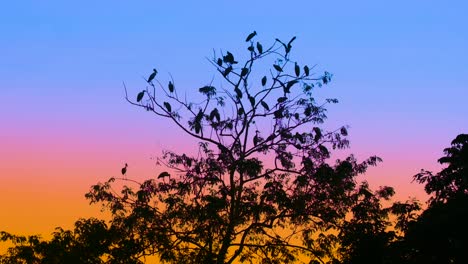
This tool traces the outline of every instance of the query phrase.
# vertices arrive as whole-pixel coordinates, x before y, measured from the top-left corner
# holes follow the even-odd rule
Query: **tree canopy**
[[[441,158],[437,161],[441,164],[448,166],[435,175],[429,171],[423,170],[418,174],[413,177],[418,182],[425,185],[425,189],[427,193],[433,195],[431,199],[432,202],[441,202],[446,201],[457,196],[464,196],[468,195],[468,134],[459,134],[451,143],[451,147],[443,149],[445,156]]]
[[[153,69],[146,80],[146,87],[133,96],[125,86],[127,101],[175,125],[188,136],[198,140],[198,153],[194,155],[165,150],[157,162],[165,167],[146,181],[138,182],[127,175],[127,163],[121,173],[126,177],[112,177],[108,181],[94,185],[86,195],[90,202],[102,204],[113,214],[109,224],[96,220],[79,220],[74,231],[59,230],[50,242],[19,237],[4,233],[3,239],[18,242],[1,260],[5,263],[14,258],[31,263],[54,263],[46,261],[49,252],[58,242],[62,243],[63,259],[70,255],[88,259],[84,263],[140,263],[144,256],[156,256],[160,261],[168,263],[311,263],[382,263],[386,257],[386,248],[401,237],[419,208],[418,202],[383,204],[395,194],[393,188],[384,186],[374,191],[366,182],[359,183],[356,177],[382,160],[375,155],[361,162],[352,155],[332,161],[332,151],[349,147],[347,126],[326,129],[326,107],[339,101],[333,98],[318,100],[315,92],[332,81],[332,74],[301,63],[292,56],[294,37],[287,41],[276,39],[269,46],[257,41],[256,31],[246,37],[247,48],[244,56],[225,51],[214,54],[210,61],[220,78],[196,88],[198,95],[180,90],[173,79],[163,81],[157,69]],[[84,250],[92,250],[87,254],[77,254]]]
[[[466,224],[468,221],[468,134],[459,134],[451,143],[449,148],[444,149],[445,156],[439,159],[438,162],[447,166],[439,172],[435,174],[429,171],[424,170],[413,177],[416,181],[425,185],[426,192],[431,195],[428,208],[424,211],[418,219],[410,222],[404,238],[401,242],[396,244],[399,251],[397,254],[401,256],[400,263],[468,263],[468,254],[466,250],[468,247],[468,228]]]
[[[197,89],[202,98],[197,101],[179,92],[174,80],[162,83],[155,68],[146,80],[149,85],[138,93],[135,101],[126,93],[129,102],[172,122],[189,136],[199,140],[199,152],[197,157],[166,150],[160,160],[168,169],[157,176],[137,185],[137,190],[126,186],[117,194],[110,189],[114,178],[105,183],[95,185],[87,195],[91,202],[103,202],[113,211],[115,221],[124,221],[140,239],[149,242],[149,250],[163,261],[182,263],[230,263],[256,260],[265,263],[281,263],[295,261],[300,254],[320,263],[331,262],[339,258],[336,252],[357,251],[350,248],[339,251],[339,241],[350,238],[352,228],[363,228],[372,234],[376,229],[385,234],[390,209],[383,209],[379,199],[387,199],[393,195],[393,189],[385,186],[374,194],[366,184],[357,185],[356,176],[365,172],[368,166],[373,166],[381,160],[376,155],[360,163],[352,156],[328,164],[332,149],[348,148],[347,128],[342,126],[329,131],[324,129],[327,105],[337,103],[337,99],[325,99],[318,103],[315,98],[315,90],[331,82],[332,76],[329,72],[316,73],[314,68],[294,60],[291,54],[295,36],[288,41],[276,40],[268,47],[256,40],[256,31],[246,38],[248,56],[242,57],[227,51],[215,55],[210,61],[221,77],[220,86],[210,83]],[[388,243],[393,237],[385,237],[383,244]],[[271,63],[269,67],[256,69]],[[352,214],[351,221],[345,219]]]

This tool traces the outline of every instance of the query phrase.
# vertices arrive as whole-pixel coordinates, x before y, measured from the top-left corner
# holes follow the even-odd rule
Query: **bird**
[[[158,72],[156,69],[153,69],[153,71],[148,78],[147,81],[149,83],[153,80]]]
[[[248,42],[255,36],[258,34],[256,33],[258,32],[254,31],[253,32],[249,34],[245,41]]]
[[[124,166],[121,170],[122,175],[125,175],[127,171],[128,164],[126,162],[125,164],[125,168]]]
[[[258,145],[258,144],[262,139],[259,135],[260,132],[257,130],[256,129],[256,134],[253,139],[253,143],[255,147]]]
[[[160,173],[158,177],[157,176],[158,179],[168,177],[170,177],[170,174],[168,172],[164,171],[165,172]]]

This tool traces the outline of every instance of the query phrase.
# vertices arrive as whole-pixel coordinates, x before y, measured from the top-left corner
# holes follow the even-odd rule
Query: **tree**
[[[460,134],[451,142],[451,147],[444,149],[445,156],[437,160],[442,164],[447,164],[447,167],[436,174],[424,170],[413,177],[417,182],[425,184],[425,191],[432,196],[429,200],[429,206],[416,221],[410,221],[404,240],[397,244],[397,254],[403,257],[396,263],[468,263],[468,255],[466,251],[468,247],[468,229],[466,225],[468,221],[468,134]]]
[[[14,247],[10,247],[5,255],[0,256],[0,263],[8,264],[27,263],[52,263],[103,263],[101,259],[110,253],[111,239],[112,235],[104,221],[92,218],[90,219],[80,219],[75,224],[75,228],[73,231],[57,228],[50,241],[44,241],[38,236],[18,236],[3,232],[0,233],[0,241],[9,241],[13,243]]]
[[[353,200],[356,201],[354,206],[350,210],[353,216],[344,222],[339,234],[340,244],[341,259],[340,263],[389,263],[393,257],[392,252],[388,249],[395,243],[401,240],[402,236],[406,230],[409,222],[414,221],[417,217],[416,212],[420,210],[419,202],[415,200],[404,202],[396,202],[385,208],[380,201],[384,200],[388,201],[395,193],[392,187],[383,187],[372,193],[367,183],[362,183],[353,196]],[[393,216],[393,221],[390,220]]]
[[[129,228],[119,224],[116,220],[111,224],[107,224],[105,220],[91,219],[80,219],[76,221],[73,230],[65,230],[59,227],[53,232],[52,237],[49,241],[43,239],[38,235],[24,236],[15,235],[5,232],[0,232],[0,241],[5,242],[9,242],[14,245],[8,248],[6,253],[0,256],[0,263],[5,264],[16,264],[20,263],[33,264],[37,263],[46,264],[52,264],[73,263],[80,264],[84,263],[95,264],[141,264],[146,256],[144,247],[147,245],[136,238],[133,234],[128,232]]]
[[[247,56],[242,60],[229,51],[214,56],[211,61],[221,78],[221,88],[208,84],[198,89],[199,95],[187,100],[176,87],[172,79],[164,86],[155,68],[147,79],[148,87],[137,93],[136,100],[131,100],[125,87],[127,101],[173,123],[189,136],[199,141],[197,156],[165,150],[158,162],[166,166],[166,170],[143,182],[137,182],[127,175],[127,163],[121,172],[124,176],[93,185],[86,196],[92,203],[101,203],[113,214],[109,224],[98,220],[79,220],[73,232],[58,229],[51,241],[43,241],[35,236],[29,238],[2,233],[2,239],[16,242],[0,259],[2,263],[141,263],[144,256],[154,255],[166,263],[289,263],[301,260],[310,263],[379,263],[385,260],[387,246],[397,239],[415,217],[414,212],[419,208],[417,203],[397,203],[384,207],[381,201],[390,199],[394,193],[392,188],[384,186],[373,192],[365,181],[358,185],[356,177],[381,160],[376,155],[360,163],[352,155],[329,163],[332,149],[348,148],[347,129],[344,125],[328,132],[324,127],[327,105],[337,103],[337,99],[324,99],[319,102],[315,99],[315,91],[331,81],[332,74],[325,71],[321,74],[313,73],[314,67],[300,64],[291,58],[293,38],[286,42],[277,39],[267,48],[255,40],[255,31],[247,37]],[[397,222],[389,221],[392,215],[396,216]],[[261,67],[268,66],[263,73]]]
[[[213,56],[211,63],[222,78],[222,88],[216,87],[211,83],[198,89],[202,97],[199,102],[187,100],[176,88],[174,80],[165,85],[158,78],[158,72],[155,68],[147,80],[148,87],[137,94],[136,100],[131,100],[125,87],[127,101],[173,123],[188,135],[199,141],[199,155],[195,156],[165,151],[159,162],[168,167],[168,171],[161,172],[159,176],[133,186],[125,186],[119,194],[112,189],[115,178],[93,186],[87,197],[93,203],[104,203],[113,213],[114,221],[131,229],[131,233],[146,244],[148,254],[155,254],[163,261],[178,263],[228,263],[258,260],[262,263],[281,263],[294,261],[300,253],[309,256],[312,262],[334,261],[339,240],[337,235],[350,211],[358,202],[359,192],[368,188],[357,188],[355,177],[381,160],[374,156],[360,163],[350,156],[331,165],[326,162],[331,156],[330,149],[343,149],[348,147],[346,126],[328,132],[323,128],[327,104],[337,103],[337,99],[326,99],[318,103],[314,97],[315,90],[330,82],[333,75],[326,71],[319,75],[313,72],[314,68],[295,61],[290,57],[295,36],[287,42],[276,39],[271,46],[265,47],[259,42],[255,42],[256,31],[246,38],[248,54],[244,61],[228,51]],[[262,74],[256,67],[270,63],[271,68]]]
[[[468,134],[459,134],[451,143],[451,147],[444,149],[445,156],[437,160],[441,164],[447,164],[447,167],[442,170],[438,173],[434,175],[432,172],[423,170],[418,174],[413,177],[418,183],[425,184],[425,189],[428,194],[435,195],[431,198],[431,202],[443,202],[457,196],[463,196],[468,195]]]

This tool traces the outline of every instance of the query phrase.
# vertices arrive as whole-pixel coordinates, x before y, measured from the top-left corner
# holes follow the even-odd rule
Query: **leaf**
[[[267,103],[263,101],[260,102],[261,104],[265,109],[265,110],[269,111],[270,109]]]
[[[256,33],[258,32],[254,31],[248,35],[245,41],[248,42],[255,36],[258,34]]]
[[[241,77],[246,76],[248,74],[249,70],[248,68],[242,68],[241,73]]]
[[[217,64],[218,66],[222,66],[223,60],[220,58],[217,59]]]
[[[242,98],[242,94],[241,90],[237,87],[234,88],[236,89],[234,89],[236,93],[236,94],[239,99]]]
[[[256,45],[257,47],[257,49],[261,55],[263,52],[263,47],[262,46],[258,41]]]
[[[309,76],[309,68],[306,64],[306,66],[304,66],[304,72],[306,76]]]
[[[142,92],[138,93],[137,98],[137,102],[139,102],[143,99],[145,92],[146,91],[140,91]]]
[[[262,82],[262,86],[265,86],[267,81],[267,77],[265,76],[264,76],[261,81]]]
[[[168,112],[171,112],[171,105],[167,102],[165,102],[163,103]]]
[[[311,84],[305,84],[303,88],[304,92],[310,92],[312,90],[313,86],[313,84],[309,85]]]
[[[327,76],[323,76],[322,78],[322,82],[325,84],[326,84],[330,81],[329,80]]]
[[[326,71],[325,70],[324,75],[322,78],[322,82],[325,84],[328,84],[330,82],[333,75]]]
[[[251,96],[248,96],[248,98],[253,108],[255,105],[255,98]]]
[[[153,71],[148,78],[147,82],[150,83],[155,77],[157,73],[158,73],[156,69],[153,69]]]
[[[170,81],[168,85],[168,88],[171,93],[174,91],[174,84]]]
[[[245,112],[243,108],[242,107],[238,109],[238,114],[239,116],[244,114]]]
[[[252,44],[251,47],[250,45],[247,49],[252,52],[254,52],[254,48]]]
[[[210,98],[215,95],[216,95],[216,88],[212,86],[206,86],[199,88],[199,92],[205,95],[209,98]]]
[[[295,64],[295,73],[296,77],[299,77],[300,73],[300,68],[298,64],[296,62]]]
[[[282,72],[284,70],[278,65],[274,64],[273,66],[278,72]]]
[[[170,175],[167,171],[163,171],[165,172],[160,173],[158,177],[157,176],[158,179],[166,177],[170,177]]]

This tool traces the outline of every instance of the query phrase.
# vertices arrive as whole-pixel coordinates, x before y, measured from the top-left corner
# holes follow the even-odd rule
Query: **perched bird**
[[[157,176],[158,179],[168,177],[170,177],[170,174],[168,172],[164,171],[165,172],[160,173],[158,177]]]
[[[156,69],[153,69],[153,71],[148,78],[147,81],[149,83],[153,80],[158,72]]]
[[[253,143],[255,147],[259,144],[258,143],[262,141],[263,140],[259,135],[260,132],[257,130],[256,129],[256,134],[253,139]]]
[[[121,170],[122,175],[125,175],[127,171],[127,167],[128,167],[127,163],[125,163],[125,168],[124,166]]]
[[[258,34],[256,33],[258,32],[254,31],[253,32],[249,34],[245,41],[247,42],[251,40],[251,39]]]

